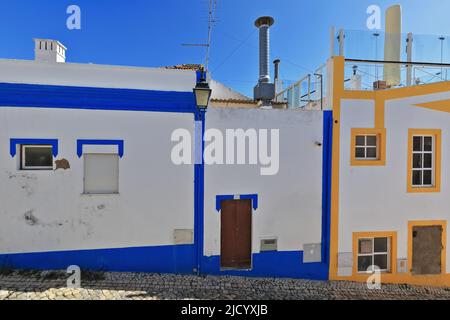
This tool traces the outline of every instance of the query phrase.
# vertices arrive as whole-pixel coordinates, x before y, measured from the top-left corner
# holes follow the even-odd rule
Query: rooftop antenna
[[[443,75],[443,65],[442,67],[443,62],[444,46],[445,37],[444,36],[440,36],[438,39],[440,40],[441,44],[441,61],[440,59],[441,66],[441,70],[440,77],[441,75],[441,80],[444,80]]]
[[[209,59],[211,43],[213,26],[217,22],[216,20],[216,16],[217,0],[209,0],[208,17],[208,30],[207,43],[197,44],[182,44],[182,46],[199,47],[206,47],[205,62],[205,71],[209,71]]]
[[[378,41],[380,34],[379,32],[372,33],[375,38],[375,59],[377,62],[378,58]],[[379,65],[375,64],[375,73],[376,81],[380,80],[379,79],[378,72],[378,66]]]
[[[205,67],[207,71],[208,69],[209,63],[209,59],[211,43],[211,39],[213,26],[216,21],[215,19],[215,15],[217,6],[217,0],[209,0],[209,5],[208,26],[208,36],[206,53],[205,60]]]

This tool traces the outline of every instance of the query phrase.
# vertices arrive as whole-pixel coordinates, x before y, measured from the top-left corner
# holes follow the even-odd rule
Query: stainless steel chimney
[[[282,84],[280,80],[280,64],[281,60],[280,59],[276,59],[273,61],[274,67],[274,76],[275,92],[276,94],[279,93],[280,89],[282,89]]]
[[[276,83],[279,78],[279,66],[281,61],[280,59],[276,59],[273,61],[274,67],[274,82]]]
[[[266,16],[258,18],[255,22],[255,25],[259,30],[259,78],[257,86],[254,89],[254,99],[262,102],[264,106],[270,106],[272,101],[275,96],[275,85],[270,82],[270,34],[269,29],[274,23],[274,18]]]

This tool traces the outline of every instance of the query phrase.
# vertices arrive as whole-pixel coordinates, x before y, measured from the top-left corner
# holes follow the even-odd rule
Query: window
[[[440,140],[441,134],[440,130],[410,130],[409,134],[408,163],[408,192],[438,192],[440,189]]]
[[[119,154],[84,154],[84,194],[119,194]]]
[[[386,129],[352,129],[351,134],[351,166],[385,166],[385,139]]]
[[[432,187],[434,184],[434,173],[433,162],[434,140],[433,136],[413,136],[413,153],[412,176],[412,183],[413,187]]]
[[[373,238],[362,238],[358,239],[358,252],[357,267],[358,273],[363,273],[367,272],[369,268],[373,266],[377,266],[382,272],[390,272],[390,267],[391,263],[390,258],[390,250],[391,242],[389,237],[375,237]]]
[[[355,158],[359,160],[375,160],[379,157],[377,155],[378,153],[378,144],[376,135],[355,135]]]
[[[53,150],[51,145],[21,145],[21,170],[53,170]]]

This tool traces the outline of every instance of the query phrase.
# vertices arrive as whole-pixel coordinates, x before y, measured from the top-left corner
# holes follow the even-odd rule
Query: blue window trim
[[[256,194],[249,194],[245,195],[238,195],[239,199],[242,200],[252,200],[252,206],[254,210],[258,210],[258,195]],[[222,201],[235,199],[235,195],[217,195],[216,198],[216,211],[219,212],[221,211],[221,205]]]
[[[118,152],[120,157],[122,158],[124,154],[124,140],[92,140],[80,139],[78,140],[77,141],[77,154],[80,159],[83,154],[83,146],[86,145],[117,145],[118,147]]]
[[[52,147],[52,153],[55,158],[58,154],[58,140],[56,139],[33,139],[15,138],[11,138],[10,141],[10,156],[15,157],[17,153],[17,145],[51,145]]]
[[[168,112],[191,113],[195,113],[196,109],[195,100],[193,91],[188,92],[146,90],[106,88],[66,86],[23,84],[0,83],[0,107],[26,107],[47,108],[70,109],[107,110]]]

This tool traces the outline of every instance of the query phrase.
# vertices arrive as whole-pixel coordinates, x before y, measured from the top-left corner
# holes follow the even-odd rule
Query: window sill
[[[440,187],[437,186],[433,187],[416,187],[408,186],[407,191],[407,193],[439,193],[441,192]]]
[[[358,160],[352,159],[350,165],[353,167],[369,167],[382,166],[386,166],[386,161],[384,160]]]
[[[363,271],[359,271],[355,274],[359,276],[370,275],[374,273],[371,272]],[[394,274],[390,271],[381,271],[379,272],[383,275],[389,275]]]
[[[85,197],[90,196],[120,196],[120,193],[81,193],[81,196]]]

